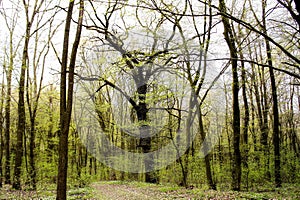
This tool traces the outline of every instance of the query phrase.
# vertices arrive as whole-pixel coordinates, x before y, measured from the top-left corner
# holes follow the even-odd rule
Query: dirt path
[[[133,185],[119,184],[111,184],[103,183],[99,183],[93,184],[94,189],[95,188],[97,195],[97,199],[104,200],[159,200],[180,199],[191,199],[193,195],[187,194],[178,194],[177,192],[173,191],[160,191],[159,187],[154,186],[142,187],[138,187]]]

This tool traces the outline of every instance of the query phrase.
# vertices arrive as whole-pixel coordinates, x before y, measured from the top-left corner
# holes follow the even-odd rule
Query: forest
[[[0,199],[234,199],[300,199],[300,2],[295,0],[91,0],[0,0],[0,18],[2,26],[0,30],[0,177]]]

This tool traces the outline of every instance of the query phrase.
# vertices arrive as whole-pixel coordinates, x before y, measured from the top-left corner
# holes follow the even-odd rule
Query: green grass
[[[159,189],[159,191],[164,192],[170,192],[177,191],[182,188],[179,187],[177,186],[161,186]]]
[[[48,185],[40,185],[36,191],[31,191],[27,190],[21,191],[12,190],[10,185],[6,185],[0,189],[0,199],[30,199],[34,200],[36,199],[51,200],[55,200],[56,198],[56,187],[53,183]],[[68,200],[85,199],[91,199],[94,197],[94,193],[95,193],[93,188],[88,186],[89,187],[79,188],[72,188],[68,190],[67,194],[67,198]]]
[[[255,200],[268,199],[288,199],[293,200],[300,199],[300,185],[298,184],[283,184],[282,188],[275,189],[271,187],[265,187],[261,186],[256,189],[252,191],[242,191],[238,192],[227,190],[211,191],[213,190],[204,190],[200,188],[195,188],[192,190],[186,190],[187,194],[188,193],[194,194],[197,198],[195,199],[211,199],[213,198],[218,199],[222,199],[226,197],[230,198],[231,199],[251,199]]]

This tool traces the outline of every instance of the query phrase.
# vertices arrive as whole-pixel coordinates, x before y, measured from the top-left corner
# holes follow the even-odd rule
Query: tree
[[[80,0],[80,4],[79,11],[78,20],[75,37],[72,48],[69,64],[68,63],[68,57],[69,41],[71,25],[73,9],[74,7],[75,1],[71,1],[69,2],[66,20],[64,35],[63,49],[61,63],[60,103],[60,121],[59,144],[59,160],[58,165],[57,188],[57,193],[56,200],[62,200],[66,199],[67,183],[68,154],[68,137],[72,111],[73,99],[74,75],[75,65],[78,47],[80,42],[81,36],[83,19],[84,9],[84,0]],[[67,73],[68,75],[68,81],[67,78]]]
[[[277,93],[276,80],[274,72],[273,62],[274,58],[273,59],[272,52],[270,42],[268,38],[269,36],[267,29],[267,13],[266,15],[267,0],[263,0],[265,1],[262,1],[262,20],[260,21],[255,12],[251,4],[251,10],[255,18],[258,25],[259,25],[262,32],[266,36],[264,39],[266,50],[267,60],[270,79],[271,85],[271,91],[273,111],[273,134],[274,156],[274,165],[275,183],[276,187],[281,187],[280,158],[280,138],[279,140],[280,133],[279,126],[280,128],[279,115],[278,100]],[[263,131],[262,129],[262,143],[264,146],[264,152],[268,152],[268,136],[267,134],[263,134],[268,128],[266,127]],[[267,114],[264,114],[264,120],[265,126],[267,126]],[[265,96],[264,98],[266,102],[267,97]],[[268,166],[268,161],[267,164]]]
[[[271,48],[269,40],[265,38],[266,47],[266,51],[268,62],[269,68],[269,72],[271,84],[272,97],[273,103],[273,138],[275,166],[274,167],[275,181],[276,187],[281,187],[281,174],[280,169],[281,171],[280,160],[280,132],[279,128],[280,124],[279,119],[278,100],[277,93],[276,80],[273,68],[273,59],[271,53]],[[263,0],[262,3],[262,25],[261,23],[262,30],[265,35],[268,35],[267,31],[266,20],[266,10],[267,0]]]
[[[14,8],[12,13],[10,17],[9,15],[5,9],[1,10],[1,14],[3,17],[5,21],[5,25],[9,33],[9,37],[8,45],[9,43],[8,51],[5,50],[8,63],[5,58],[4,61],[4,71],[6,75],[6,81],[5,104],[5,111],[4,115],[5,119],[4,118],[5,123],[4,130],[4,142],[5,160],[4,167],[5,171],[4,173],[5,179],[5,183],[10,185],[11,181],[11,175],[10,168],[11,170],[10,162],[11,158],[10,145],[10,137],[11,115],[12,81],[12,74],[14,66],[15,60],[21,40],[18,41],[16,45],[14,42],[15,38],[15,30],[17,26],[18,17],[18,13],[17,8]]]
[[[135,97],[128,96],[122,89],[110,81],[103,78],[100,80],[104,83],[98,88],[97,92],[101,90],[105,85],[115,89],[124,95],[133,108],[139,125],[140,138],[138,147],[140,147],[145,154],[151,152],[152,146],[152,138],[150,133],[150,129],[148,125],[149,105],[147,97],[149,95],[150,85],[150,79],[160,72],[160,68],[155,65],[155,61],[168,55],[168,49],[166,48],[159,50],[158,38],[156,36],[164,21],[164,17],[159,16],[158,19],[154,19],[149,23],[153,24],[153,29],[146,25],[146,26],[141,22],[138,15],[136,16],[138,24],[143,28],[146,29],[147,34],[151,34],[153,35],[151,47],[149,51],[137,50],[129,50],[125,48],[124,41],[113,31],[115,30],[110,31],[111,21],[112,15],[123,7],[118,2],[110,3],[104,15],[104,20],[99,16],[94,4],[91,0],[90,3],[94,11],[94,14],[97,21],[92,19],[93,24],[86,27],[103,35],[107,43],[105,44],[111,47],[122,56],[122,62],[126,66],[120,65],[126,73],[132,74],[131,76],[134,81],[135,87]],[[151,171],[145,173],[145,182],[156,183],[158,182],[158,177],[156,172]],[[154,164],[154,158],[145,158],[144,163],[147,168],[151,169]],[[167,66],[171,59],[163,59],[163,63],[162,66]],[[171,35],[166,45],[164,46],[168,47],[169,41],[174,37]],[[123,18],[124,27],[126,28],[126,24]],[[137,13],[139,8],[138,6],[137,6]]]
[[[236,45],[232,28],[229,22],[229,19],[223,16],[222,20],[224,27],[224,36],[226,41],[229,48],[232,68],[232,77],[233,81],[232,83],[232,87],[233,111],[232,109],[233,117],[232,127],[233,133],[233,139],[234,157],[232,171],[232,189],[238,191],[240,190],[241,178],[241,164],[240,141],[240,120],[239,97],[239,91],[238,68],[238,58]],[[219,0],[219,8],[221,12],[226,13],[226,6],[224,0]]]
[[[37,15],[37,21],[35,25],[36,27],[33,35],[34,37],[34,44],[32,60],[32,65],[27,67],[26,93],[26,100],[28,108],[30,125],[29,126],[29,163],[30,167],[29,170],[30,180],[30,184],[33,190],[36,190],[37,177],[36,166],[35,168],[36,158],[35,152],[36,144],[36,120],[39,103],[40,98],[43,87],[43,81],[47,55],[48,55],[50,47],[50,42],[56,30],[59,25],[52,30],[53,24],[53,17],[54,16],[50,17],[49,23],[48,34],[43,35],[42,32],[45,30],[41,29],[45,24],[42,24],[43,21],[47,12],[43,11],[42,13]],[[46,10],[50,4],[44,6]],[[33,77],[30,77],[30,72],[32,73]],[[40,78],[38,75],[39,71],[40,69]],[[47,38],[44,43],[44,37]]]
[[[28,63],[29,41],[31,37],[31,29],[36,15],[39,11],[45,0],[37,0],[34,2],[33,9],[31,15],[29,9],[30,8],[29,3],[23,0],[23,4],[25,12],[26,18],[26,26],[23,50],[22,54],[21,65],[21,70],[19,80],[19,85],[18,113],[17,136],[17,146],[15,162],[14,171],[14,175],[13,188],[19,190],[21,189],[21,181],[20,181],[23,150],[23,137],[25,133],[26,118],[25,117],[25,98],[24,100],[25,89],[26,69],[27,71]]]
[[[249,148],[248,144],[249,136],[248,137],[249,127],[250,115],[248,99],[247,92],[247,81],[246,68],[244,60],[244,54],[242,46],[243,43],[241,42],[240,38],[243,38],[243,31],[239,24],[237,32],[234,28],[233,24],[232,23],[234,37],[238,47],[237,48],[241,61],[241,81],[242,95],[244,107],[244,116],[241,134],[242,151],[243,153],[242,160],[245,167],[247,171],[246,170],[247,175],[246,184],[248,189],[248,176],[249,172],[248,157]],[[241,15],[240,19],[244,19],[246,14],[246,9],[243,9]],[[244,7],[246,3],[246,0],[245,0],[243,6]]]
[[[210,154],[208,151],[208,147],[205,141],[206,133],[204,127],[202,112],[202,107],[205,100],[209,91],[220,76],[216,77],[209,87],[210,88],[205,91],[205,95],[201,97],[200,93],[203,88],[205,81],[206,74],[207,70],[207,56],[209,48],[212,28],[213,24],[212,13],[212,9],[208,7],[211,3],[211,1],[207,1],[207,4],[204,5],[204,15],[203,34],[201,34],[198,25],[198,21],[191,1],[184,2],[187,4],[186,9],[190,8],[191,18],[193,22],[193,28],[195,32],[195,36],[192,37],[198,44],[198,48],[195,49],[188,46],[188,44],[191,39],[186,37],[182,25],[182,18],[188,12],[186,10],[179,16],[174,15],[173,20],[171,20],[166,16],[173,24],[174,22],[174,27],[177,27],[181,37],[183,45],[183,55],[178,56],[186,56],[185,60],[186,70],[183,69],[186,73],[187,78],[194,95],[191,100],[191,106],[188,120],[187,124],[191,124],[191,113],[193,109],[192,107],[196,106],[198,108],[196,110],[198,118],[199,134],[203,143],[205,165],[207,182],[210,189],[216,190],[216,184],[213,179],[210,161]],[[185,166],[183,177],[183,186],[188,187],[187,181],[189,152],[191,150],[193,156],[193,149],[189,147],[186,153]],[[191,147],[190,143],[194,141],[189,141],[190,135],[190,130],[191,126],[187,125],[187,145]],[[163,14],[167,15],[166,9],[156,8]],[[196,60],[200,63],[194,62],[194,51],[198,51],[197,53]],[[196,97],[201,98],[200,102],[195,103],[196,99],[193,98]],[[194,65],[198,67],[193,68]]]
[[[3,167],[2,162],[3,158],[3,154],[4,148],[3,150],[4,145],[3,132],[3,126],[4,118],[3,114],[4,100],[5,95],[4,90],[5,92],[4,79],[4,73],[3,74],[1,88],[1,96],[2,98],[0,100],[0,164],[0,188],[2,188],[3,180]],[[3,71],[4,72],[4,68]]]
[[[273,66],[272,69],[286,74],[294,77],[300,80],[300,76],[296,72],[295,74],[295,70],[299,70],[300,59],[295,56],[294,49],[295,48],[287,48],[285,44],[281,44],[280,42],[276,41],[276,37],[273,37],[265,34],[260,28],[256,28],[256,25],[253,25],[252,23],[234,16],[225,10],[225,11],[220,10],[220,8],[214,5],[211,5],[211,7],[218,10],[220,15],[226,18],[230,19],[236,23],[241,25],[241,26],[249,31],[250,31],[259,35],[266,39],[283,53],[287,59],[290,59],[288,61],[284,61],[280,62],[287,68],[280,68]],[[285,24],[286,28],[292,28],[293,31],[295,31],[295,27],[294,26],[290,26],[286,23],[282,21],[277,21],[281,24]],[[270,67],[270,66],[255,62],[255,61],[251,60],[247,60],[247,62],[253,62],[258,65],[262,67]],[[297,40],[298,37],[288,37],[292,40]],[[293,47],[299,42],[293,42]],[[203,1],[200,2],[204,3]],[[293,34],[296,35],[298,34]]]

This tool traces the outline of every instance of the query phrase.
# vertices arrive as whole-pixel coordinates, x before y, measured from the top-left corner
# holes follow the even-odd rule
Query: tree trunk
[[[2,81],[1,92],[0,109],[0,188],[2,188],[3,180],[3,164],[2,166],[3,152],[4,143],[3,136],[3,124],[4,120],[3,111],[5,93],[4,84],[4,74],[3,72],[3,77]],[[5,70],[4,67],[3,70]]]
[[[280,132],[279,128],[280,124],[279,119],[278,100],[277,95],[276,82],[274,73],[273,68],[273,64],[272,59],[270,42],[265,38],[267,56],[268,60],[270,78],[271,82],[271,86],[273,105],[273,135],[274,155],[274,165],[275,183],[276,187],[281,187],[282,182],[281,180],[281,176],[280,169],[281,171],[280,160]],[[267,0],[263,0],[262,3],[262,9],[263,13],[262,17],[263,21],[262,20],[263,25],[262,28],[265,35],[268,35],[267,31],[266,22],[266,14],[265,7],[266,9]]]
[[[281,176],[280,169],[281,171],[280,160],[280,136],[279,125],[280,127],[279,117],[278,104],[277,95],[276,82],[274,72],[272,68],[270,67],[269,69],[271,82],[271,86],[273,103],[273,135],[274,155],[275,159],[274,163],[275,163],[274,169],[275,179],[275,183],[276,187],[281,187]],[[268,61],[270,66],[272,66],[270,47],[268,44],[267,47],[268,55],[269,53],[268,58],[270,55],[269,61]]]
[[[63,52],[62,54],[61,71],[60,100],[60,120],[59,151],[58,173],[57,188],[57,193],[56,200],[66,200],[67,182],[68,154],[68,140],[69,128],[71,119],[73,98],[74,74],[75,64],[77,52],[80,40],[82,27],[84,7],[84,1],[80,0],[80,4],[78,21],[76,33],[75,38],[72,49],[69,66],[68,79],[68,88],[67,85],[67,76],[68,54],[68,50],[70,30],[73,9],[74,5],[74,0],[69,2],[64,35]]]
[[[260,140],[262,147],[262,151],[264,156],[261,160],[264,168],[265,173],[264,174],[269,181],[271,177],[269,168],[269,164],[270,154],[268,145],[269,125],[268,115],[269,113],[270,108],[268,100],[268,94],[266,81],[265,76],[265,71],[263,67],[261,71],[260,69],[259,72],[261,78],[260,83],[261,81],[261,97],[262,113],[262,117],[261,136]],[[261,45],[259,44],[260,53],[261,59],[262,61],[263,57],[262,59]]]
[[[23,153],[23,136],[25,133],[26,118],[25,117],[25,102],[24,98],[25,88],[25,78],[28,60],[28,49],[30,36],[31,24],[28,19],[27,21],[25,38],[22,56],[22,63],[20,76],[19,83],[19,87],[18,114],[17,135],[16,153],[15,160],[13,188],[19,190],[21,189],[20,179],[21,173],[21,169]],[[23,5],[26,6],[28,5]]]
[[[188,181],[189,165],[189,160],[191,149],[191,128],[193,120],[193,116],[192,118],[193,112],[193,107],[194,109],[193,101],[197,101],[196,100],[192,94],[189,101],[189,108],[187,117],[186,121],[186,125],[185,129],[186,133],[186,151],[184,155],[184,162],[183,173],[183,177],[182,186],[188,188]],[[191,83],[193,81],[190,81],[190,85]]]
[[[147,118],[148,110],[146,100],[147,89],[148,85],[147,84],[147,80],[140,80],[138,81],[142,84],[137,83],[138,90],[137,88],[137,90],[139,102],[136,108],[135,109],[137,114],[138,122],[141,123],[140,130],[140,137],[141,135],[140,142],[140,146],[142,149],[143,153],[149,153],[151,150],[151,138],[150,129],[148,125],[146,124],[147,122]],[[158,181],[157,177],[155,172],[151,171],[145,173],[145,181],[149,183],[157,183]],[[154,164],[153,159],[155,158],[146,158],[144,161],[145,169],[150,168],[148,169],[152,169]],[[138,79],[143,79],[145,78],[141,76],[143,75],[139,75]]]
[[[53,90],[53,86],[51,83],[50,88],[50,92],[48,108],[49,109],[48,113],[49,113],[48,125],[47,144],[47,151],[48,149],[47,156],[48,162],[51,162],[53,154],[54,147],[53,136],[54,138],[53,131],[54,126],[53,117],[53,111],[54,113],[53,106],[53,98],[52,93],[54,89]]]
[[[35,159],[35,152],[34,154],[35,146],[35,116],[32,120],[31,118],[30,136],[30,144],[29,159],[30,169],[29,173],[31,178],[30,182],[33,190],[36,190],[36,181],[37,183],[36,176]]]
[[[205,141],[206,133],[205,133],[203,124],[201,108],[199,108],[199,127],[200,131],[201,139],[203,142],[203,152],[205,156],[204,159],[205,159],[206,175],[207,180],[209,188],[209,189],[216,190],[216,184],[213,180],[210,163],[210,153],[208,151],[208,145]]]
[[[11,184],[10,171],[10,117],[11,97],[11,85],[12,73],[14,58],[13,46],[12,41],[13,43],[13,37],[11,32],[10,37],[10,59],[8,68],[6,71],[7,91],[5,101],[5,127],[4,131],[5,145],[4,143],[5,157],[6,159],[4,164],[5,174],[5,183],[7,184]]]
[[[238,44],[238,50],[241,61],[241,80],[242,84],[241,86],[242,90],[242,94],[244,106],[244,115],[241,138],[242,148],[242,154],[243,152],[242,160],[243,164],[245,167],[247,172],[246,179],[246,185],[248,190],[248,176],[249,172],[248,161],[248,153],[249,149],[248,144],[248,133],[250,117],[249,109],[249,105],[247,97],[247,79],[245,66],[243,50],[241,47],[241,43],[240,38],[243,38],[243,32],[240,26],[238,26],[238,32],[233,30],[234,31],[233,33]],[[245,18],[245,9],[243,9],[241,18]]]
[[[233,120],[232,124],[233,134],[233,138],[234,158],[232,172],[232,189],[236,191],[240,191],[241,175],[241,164],[240,141],[240,118],[239,101],[238,96],[239,90],[238,69],[237,60],[238,58],[236,45],[234,39],[233,32],[230,24],[228,18],[222,16],[222,19],[224,27],[224,36],[230,51],[231,62],[232,66],[232,76],[233,80],[232,84],[233,112]],[[219,7],[221,12],[226,13],[226,6],[224,0],[219,0]]]

